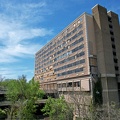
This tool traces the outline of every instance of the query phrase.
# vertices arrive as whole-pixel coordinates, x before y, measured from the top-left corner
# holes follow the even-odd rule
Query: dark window
[[[115,66],[115,70],[118,71],[119,70],[118,66]]]
[[[67,74],[71,74],[72,72],[73,71],[68,71]]]
[[[86,53],[84,51],[82,52],[71,57],[68,57],[68,58],[61,61],[60,60],[59,64],[62,64],[71,60],[75,59],[75,56],[77,57],[77,58],[82,56]],[[86,61],[84,60],[80,60],[81,62],[79,63],[84,63]],[[58,64],[57,62],[56,64],[55,62],[54,67],[58,65]],[[54,60],[56,61],[58,59],[55,58]]]
[[[113,55],[116,56],[116,52],[113,52]]]
[[[76,83],[76,87],[80,87],[80,81],[79,81],[77,82]]]
[[[120,76],[118,75],[120,74],[116,74],[116,77]]]
[[[116,59],[113,60],[115,61],[113,62],[118,63],[118,60]]]
[[[67,83],[67,87],[72,87],[72,82],[68,82],[70,83]]]
[[[79,38],[81,39],[75,41],[75,42],[70,45],[71,46],[73,46],[77,44],[82,41],[83,41],[83,37]]]
[[[113,41],[115,41],[113,37],[111,37],[111,41],[115,42]]]
[[[80,60],[80,63],[85,63],[85,59],[81,59],[83,60]]]
[[[76,52],[78,50],[83,48],[84,46],[84,44],[83,44],[78,47],[76,47],[76,48],[72,50],[72,52]]]
[[[120,91],[120,83],[118,83],[118,88]]]
[[[75,62],[61,67],[54,70],[55,72],[60,70],[68,68],[74,66],[81,64],[85,62],[85,59],[81,59],[83,60],[77,61]],[[69,74],[70,74],[70,73],[69,72]]]
[[[112,22],[112,20],[110,16],[108,16],[108,21],[111,22]]]
[[[111,35],[115,35],[114,34],[111,30],[110,33]]]
[[[76,69],[75,71],[76,73],[81,71],[79,70],[81,69]]]
[[[73,85],[75,87],[80,87],[80,81],[76,82],[74,82]]]
[[[75,69],[75,73],[83,71],[83,68],[77,68],[79,69]]]
[[[79,36],[83,34],[83,30],[82,30],[76,35]]]
[[[113,28],[113,26],[111,25],[109,25],[109,28]]]
[[[77,28],[76,28],[71,32],[75,33],[77,30]]]
[[[116,49],[116,48],[114,44],[112,44],[112,48]]]
[[[65,72],[57,74],[59,75],[57,76],[61,76],[69,74],[75,73],[83,71],[83,67],[81,68],[79,68]]]
[[[81,27],[82,29],[82,24],[80,24],[77,29],[78,31]]]
[[[72,34],[70,33],[69,33],[65,36],[68,37]]]

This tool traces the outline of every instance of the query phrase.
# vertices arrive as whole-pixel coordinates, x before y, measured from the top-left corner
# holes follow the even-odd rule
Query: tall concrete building
[[[111,11],[107,11],[107,9],[99,5],[97,5],[92,8],[92,14],[83,13],[62,31],[54,38],[35,54],[35,80],[38,80],[40,82],[40,86],[48,93],[52,93],[59,92],[59,94],[64,94],[65,97],[67,97],[68,92],[73,92],[71,91],[78,92],[83,91],[89,93],[93,97],[95,83],[99,80],[101,81],[103,103],[107,103],[113,101],[119,104],[120,96],[120,69],[119,71],[120,65],[120,29],[118,15]],[[97,94],[100,94],[99,91],[96,91]]]

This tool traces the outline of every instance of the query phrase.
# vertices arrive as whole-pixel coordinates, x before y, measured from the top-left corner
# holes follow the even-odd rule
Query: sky
[[[107,8],[107,9],[117,13],[120,17],[120,0],[0,0],[0,76],[4,77],[7,79],[17,79],[19,75],[20,76],[22,75],[26,75],[28,81],[29,80],[34,76],[34,69],[35,53],[53,38],[66,27],[74,20],[84,12],[90,13],[91,14],[92,13],[91,8],[97,4],[99,4]]]

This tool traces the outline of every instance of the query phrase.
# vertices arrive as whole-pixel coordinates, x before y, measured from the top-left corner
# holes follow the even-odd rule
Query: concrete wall
[[[97,54],[98,69],[101,76],[102,85],[103,91],[103,103],[105,104],[110,102],[113,101],[117,103],[119,102],[118,95],[118,89],[117,82],[118,82],[116,78],[114,62],[113,58],[114,58],[113,54],[113,50],[112,47],[110,31],[108,19],[107,9],[99,5],[96,5],[92,10],[94,19],[95,35],[96,44]]]

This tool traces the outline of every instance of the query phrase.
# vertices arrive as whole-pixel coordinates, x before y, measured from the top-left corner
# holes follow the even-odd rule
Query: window
[[[83,30],[82,30],[78,33],[78,37],[79,36],[83,34]]]
[[[73,82],[73,87],[80,87],[80,81],[76,82]]]
[[[110,16],[108,16],[108,21],[111,22],[112,22],[112,20]]]
[[[113,41],[115,41],[113,37],[111,37],[111,41],[115,42]]]
[[[81,23],[83,20],[82,18],[79,19]]]
[[[77,82],[76,83],[76,87],[80,87],[80,81],[79,81]]]
[[[69,46],[73,46],[83,41],[83,37],[81,37],[81,38],[77,40],[73,43]]]
[[[115,35],[114,34],[111,30],[110,33],[111,35]]]
[[[71,32],[75,33],[77,30],[77,28],[76,28]]]
[[[72,50],[72,52],[74,52],[78,51],[78,50],[83,48],[84,46],[84,44],[80,45],[80,46],[75,48],[75,49]]]
[[[79,68],[65,72],[57,74],[59,75],[57,76],[61,76],[69,74],[75,73],[83,71],[83,67],[81,68]]]
[[[77,53],[77,57],[79,57],[85,55],[85,52],[84,51],[78,54]]]
[[[62,86],[65,87],[66,87],[66,83],[63,83]]]
[[[54,70],[54,71],[58,71],[64,69],[74,66],[81,64],[85,62],[85,59],[81,59],[83,60],[77,61],[75,62],[61,67]]]
[[[109,25],[109,28],[113,28],[113,26],[111,25]]]
[[[120,83],[118,83],[118,90],[120,90]]]
[[[78,30],[82,28],[82,24],[81,24],[77,27],[77,31]]]
[[[118,71],[119,69],[119,67],[117,66],[115,66],[115,70]]]
[[[72,82],[68,82],[70,83],[67,83],[67,87],[72,87]]]
[[[80,72],[80,69],[77,69],[76,68],[75,73]]]
[[[115,45],[113,44],[112,43],[112,48],[115,49],[116,49]]]
[[[116,59],[113,60],[115,61],[113,62],[118,63],[118,60]]]
[[[113,52],[113,55],[116,56],[116,52]]]
[[[62,86],[62,84],[58,84],[58,88],[61,88]]]
[[[80,53],[78,53],[75,55],[67,58],[59,62],[59,64],[62,64],[74,59],[75,59],[76,56],[77,58],[82,56],[86,54],[85,53],[84,51]],[[84,58],[83,60],[80,60],[80,64],[85,62]],[[55,62],[54,67],[58,65],[58,63],[56,63]],[[56,61],[58,59],[56,58],[53,60]]]

